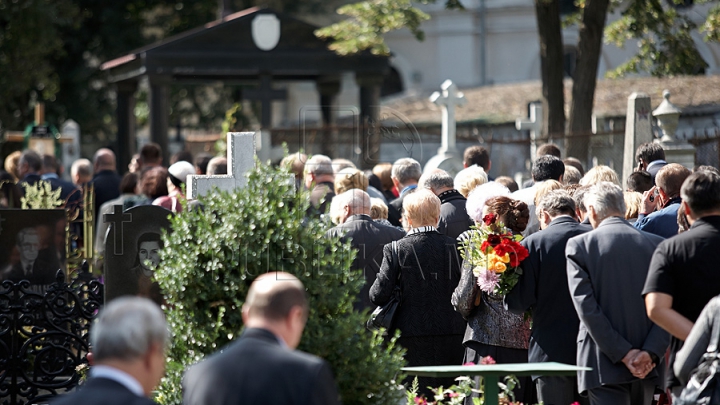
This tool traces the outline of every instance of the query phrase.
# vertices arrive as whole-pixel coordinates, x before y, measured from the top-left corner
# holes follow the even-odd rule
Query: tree
[[[343,244],[336,238],[325,238],[328,224],[316,219],[305,219],[305,213],[309,205],[308,191],[296,191],[290,173],[284,169],[267,167],[256,160],[256,168],[250,173],[247,187],[230,193],[215,192],[201,199],[205,209],[182,212],[171,220],[172,233],[163,237],[162,262],[155,275],[165,295],[167,320],[174,334],[169,351],[167,374],[159,391],[159,400],[165,404],[179,404],[181,400],[181,376],[186,367],[223,347],[237,337],[242,331],[241,309],[250,284],[256,276],[270,271],[281,270],[295,274],[306,286],[310,303],[310,312],[300,349],[317,355],[328,361],[332,367],[344,404],[397,404],[403,395],[400,370],[404,363],[401,350],[393,339],[387,342],[364,328],[367,312],[354,311],[352,304],[365,280],[361,271],[350,270],[355,253],[349,243]]]
[[[627,40],[639,40],[638,54],[609,74],[612,78],[628,73],[646,72],[656,76],[702,73],[707,65],[698,52],[691,35],[696,26],[689,17],[670,5],[663,6],[659,0],[638,0],[627,2],[616,0],[575,0],[579,12],[568,21],[579,23],[578,57],[573,81],[569,125],[569,134],[580,136],[591,133],[593,104],[603,32],[610,42],[622,47]],[[351,18],[317,31],[317,36],[334,39],[331,48],[342,54],[346,54],[368,49],[376,53],[387,54],[389,51],[382,36],[389,31],[405,27],[411,30],[419,40],[423,39],[421,23],[430,17],[418,9],[413,1],[372,0],[360,2],[342,7],[337,12]],[[545,134],[563,134],[565,130],[564,99],[562,78],[563,46],[559,22],[559,0],[535,0],[540,46],[542,87],[545,122]],[[707,40],[720,40],[720,6],[716,6],[708,14],[706,21],[701,28]],[[566,145],[566,154],[581,157],[587,153],[586,143],[570,136]],[[605,27],[608,12],[625,6],[620,19]],[[446,8],[463,8],[459,1],[446,0]],[[684,4],[685,0],[673,0],[675,4]]]

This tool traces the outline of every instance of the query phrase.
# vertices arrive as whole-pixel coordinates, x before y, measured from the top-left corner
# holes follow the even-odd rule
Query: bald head
[[[371,209],[371,201],[369,196],[365,191],[358,189],[351,189],[335,197],[339,199],[339,207],[344,210],[344,220],[353,215],[370,215]]]
[[[100,148],[95,154],[93,158],[93,166],[96,173],[102,170],[116,170],[116,159],[115,155],[113,151],[107,148]]]
[[[250,288],[243,309],[249,320],[253,320],[258,319],[266,321],[281,321],[287,318],[294,307],[301,307],[306,314],[307,310],[307,300],[304,286],[296,277],[291,274],[282,272],[274,272],[262,275],[255,279]]]

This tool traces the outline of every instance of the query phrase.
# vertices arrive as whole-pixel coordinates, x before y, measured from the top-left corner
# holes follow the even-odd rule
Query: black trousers
[[[590,401],[590,405],[651,405],[655,390],[655,383],[645,380],[637,380],[631,383],[612,385],[606,385],[588,390],[588,396]]]

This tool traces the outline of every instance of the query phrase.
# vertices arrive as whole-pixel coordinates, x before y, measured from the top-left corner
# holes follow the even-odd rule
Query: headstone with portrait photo
[[[169,216],[173,214],[165,208],[151,205],[133,207],[123,212],[121,204],[113,207],[113,212],[104,216],[103,221],[109,223],[105,245],[105,264],[104,277],[106,302],[124,295],[134,295],[147,297],[159,304],[164,300],[157,284],[153,279],[154,270],[159,263],[159,252],[162,248],[161,236],[164,231],[171,231]]]
[[[25,280],[29,281],[32,290],[43,291],[46,286],[55,282],[58,269],[66,273],[66,219],[65,210],[59,209],[26,210],[16,209],[0,209],[0,281],[10,280],[16,283]]]

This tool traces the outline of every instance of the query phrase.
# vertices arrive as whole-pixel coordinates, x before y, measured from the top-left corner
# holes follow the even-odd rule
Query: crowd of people
[[[490,355],[497,363],[556,362],[589,367],[574,377],[532,376],[515,388],[517,402],[553,404],[651,404],[659,395],[678,395],[705,351],[717,317],[720,274],[713,269],[720,256],[720,172],[706,165],[690,170],[678,164],[666,162],[663,149],[658,143],[641,144],[636,153],[637,168],[624,182],[611,167],[599,165],[588,170],[574,157],[562,159],[560,149],[551,143],[539,147],[531,169],[532,178],[520,187],[510,176],[488,177],[492,164],[487,150],[481,146],[468,147],[463,156],[464,169],[455,175],[439,169],[424,171],[417,160],[404,158],[363,171],[347,160],[293,153],[279,163],[295,175],[297,189],[307,189],[310,203],[306,214],[328,222],[327,235],[349,242],[358,252],[352,267],[363,271],[366,280],[354,304],[359,311],[387,304],[397,286],[403,291],[390,334],[399,329],[409,367],[476,363]],[[122,178],[115,172],[115,157],[109,149],[100,149],[92,160],[73,163],[72,183],[60,180],[60,166],[54,158],[27,151],[6,160],[7,174],[21,185],[45,179],[61,190],[69,205],[83,183],[94,184],[97,213],[107,213],[113,205],[122,204],[124,208],[145,204],[160,205],[176,212],[182,209],[182,186],[188,174],[220,174],[227,170],[226,160],[177,154],[167,169],[162,166],[162,151],[154,144],[145,145]],[[235,349],[212,357],[186,375],[188,404],[223,403],[233,393],[209,389],[203,382],[218,369],[241,375],[253,373],[232,362],[234,352],[255,355],[262,349],[277,362],[272,344],[295,348],[307,314],[296,283],[282,288],[284,310],[258,309],[262,321],[252,322],[252,309],[247,313],[249,330],[240,338]],[[477,247],[471,242],[489,213],[498,219],[527,251],[517,283],[506,295],[484,292],[466,254]],[[296,388],[319,404],[338,401],[331,372],[321,360],[299,356],[292,367],[312,367],[317,380]],[[21,191],[5,186],[1,202],[13,207]],[[425,387],[453,384],[451,380],[420,378],[421,393],[429,394]],[[266,285],[261,295],[275,291],[272,280],[262,279]],[[317,390],[304,393],[308,385],[320,384]],[[99,220],[98,242],[105,230]],[[270,305],[259,298],[258,305]]]

